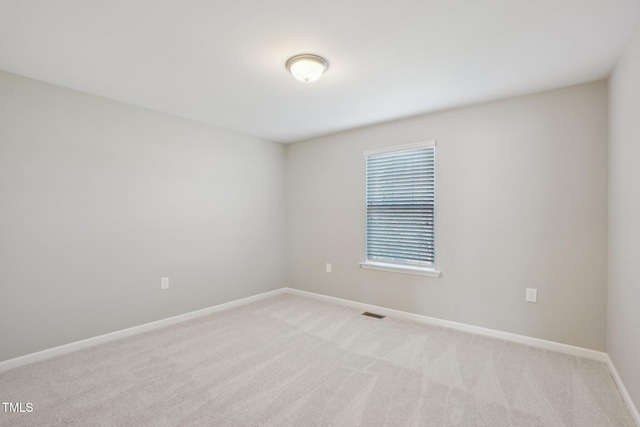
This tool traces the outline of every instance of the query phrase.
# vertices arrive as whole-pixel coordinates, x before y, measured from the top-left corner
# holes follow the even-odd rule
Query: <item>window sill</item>
[[[426,276],[431,277],[440,277],[441,272],[436,270],[432,268],[420,267],[396,264],[384,263],[368,261],[360,263],[361,268],[368,269],[391,272],[407,274]]]

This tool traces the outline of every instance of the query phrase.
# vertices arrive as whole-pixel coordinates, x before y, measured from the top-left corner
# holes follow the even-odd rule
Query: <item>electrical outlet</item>
[[[161,289],[164,290],[169,288],[169,279],[168,277],[164,277],[162,278],[161,279]]]
[[[536,303],[537,301],[537,289],[533,288],[526,288],[526,301],[528,302],[532,302]]]
[[[332,271],[332,265],[329,263],[327,263],[326,266],[326,271],[327,273],[331,273]]]

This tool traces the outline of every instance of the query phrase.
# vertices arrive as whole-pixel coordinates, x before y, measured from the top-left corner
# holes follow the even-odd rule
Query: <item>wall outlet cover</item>
[[[526,288],[526,301],[529,302],[537,302],[537,289],[533,288]]]

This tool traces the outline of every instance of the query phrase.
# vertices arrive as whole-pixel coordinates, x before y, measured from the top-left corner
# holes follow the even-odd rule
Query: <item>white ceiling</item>
[[[640,1],[636,0],[269,0],[0,0],[0,69],[64,86],[276,141],[289,142],[379,122],[462,105],[523,94],[599,79],[609,75],[640,13]],[[290,55],[311,52],[326,57],[331,65],[326,75],[313,85],[294,81],[283,66]]]

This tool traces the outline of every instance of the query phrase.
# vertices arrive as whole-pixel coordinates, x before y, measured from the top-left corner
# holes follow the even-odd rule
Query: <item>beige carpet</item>
[[[5,402],[33,402],[33,413],[13,414],[0,413],[0,424],[14,426],[45,426],[64,425],[87,426],[163,426],[186,425],[215,426],[494,426],[634,426],[633,422],[605,364],[498,340],[391,318],[381,320],[365,317],[351,309],[286,294],[256,303],[16,369],[0,374],[0,401]]]

